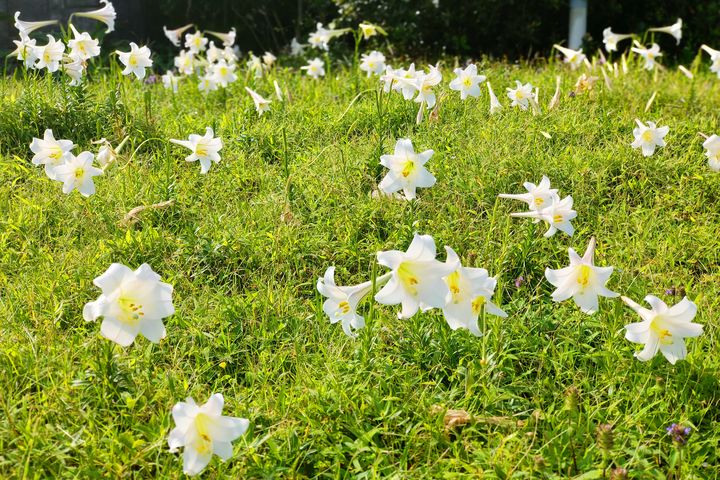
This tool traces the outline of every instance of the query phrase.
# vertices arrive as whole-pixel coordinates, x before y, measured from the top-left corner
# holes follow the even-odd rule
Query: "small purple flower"
[[[158,78],[156,75],[152,74],[145,78],[145,80],[144,83],[150,85],[158,83]]]
[[[676,293],[676,291],[674,287],[673,287],[665,289],[665,293],[666,295],[670,295],[674,296]]]
[[[673,442],[681,446],[686,444],[691,431],[691,427],[684,427],[681,425],[674,423],[667,427],[666,428],[667,434],[672,437]]]
[[[516,288],[520,288],[525,282],[525,280],[523,276],[520,276],[515,279],[514,283],[516,287]]]

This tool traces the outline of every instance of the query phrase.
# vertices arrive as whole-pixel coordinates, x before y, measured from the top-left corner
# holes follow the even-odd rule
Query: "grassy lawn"
[[[225,395],[225,414],[250,419],[250,430],[235,443],[231,461],[212,460],[203,478],[600,478],[618,466],[627,469],[630,478],[717,478],[720,474],[720,337],[720,175],[709,170],[698,133],[720,133],[720,81],[702,67],[692,81],[673,69],[654,73],[635,68],[606,88],[601,78],[591,93],[569,96],[578,74],[558,64],[478,64],[506,108],[490,116],[488,95],[462,102],[447,86],[454,66],[451,58],[444,64],[439,115],[416,125],[417,104],[377,92],[377,82],[334,66],[328,77],[316,82],[290,69],[276,69],[268,80],[244,77],[224,91],[201,95],[194,80],[184,80],[178,93],[98,71],[79,89],[43,75],[0,79],[0,477],[9,478],[183,478],[181,455],[167,453],[172,405],[190,396],[203,403],[213,392]],[[396,307],[361,304],[367,325],[354,340],[325,317],[315,281],[333,264],[339,285],[355,285],[387,270],[374,264],[376,251],[407,248],[415,232],[433,235],[444,262],[443,244],[454,247],[465,265],[485,268],[499,280],[495,300],[509,317],[483,316],[484,337],[449,328],[438,309],[399,321]],[[600,312],[585,316],[571,301],[552,303],[544,269],[566,267],[568,246],[583,252],[591,236],[598,238],[597,265],[616,267],[608,287],[639,302],[651,293],[674,305],[685,294],[697,304],[704,335],[688,340],[688,358],[673,366],[660,355],[645,364],[632,356],[642,347],[624,340],[624,326],[640,319],[618,299],[601,299]],[[101,338],[99,324],[83,321],[82,307],[101,293],[91,282],[114,261],[136,268],[146,262],[174,288],[175,315],[166,319],[167,337],[157,346],[140,337],[127,349]],[[92,140],[130,137],[118,160],[96,179],[96,195],[66,194],[34,164],[28,145],[47,128],[93,152]],[[547,227],[508,215],[526,208],[497,194],[523,192],[522,181],[538,182],[543,174],[576,204],[575,236],[542,237]],[[410,138],[418,151],[436,151],[426,166],[438,180],[411,202],[371,196],[385,172],[378,158],[392,152],[397,138]],[[202,132],[210,125],[223,140],[222,161],[202,176],[198,163],[185,162],[186,150],[167,141]],[[647,159],[630,147],[635,119],[671,126],[666,146]],[[540,87],[541,114],[511,109],[505,91],[517,79]],[[270,99],[275,78],[293,97],[259,117],[243,87],[248,84]],[[675,422],[693,428],[686,447],[675,446],[665,428]],[[174,200],[169,208],[144,211],[132,226],[121,221],[133,207]],[[446,426],[446,410],[464,410],[471,417],[465,425]],[[557,74],[564,82],[559,106],[548,112]],[[598,426],[612,424],[612,436],[598,443]]]

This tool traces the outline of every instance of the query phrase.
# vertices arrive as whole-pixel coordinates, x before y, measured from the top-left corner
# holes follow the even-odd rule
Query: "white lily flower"
[[[682,37],[682,19],[678,18],[675,24],[669,26],[663,27],[653,28],[649,28],[648,31],[652,31],[664,33],[672,35],[676,40],[678,46],[680,42]]]
[[[21,12],[17,10],[14,15],[14,26],[20,33],[21,38],[28,37],[30,33],[38,29],[60,23],[56,20],[38,21],[23,21],[19,19]]]
[[[279,84],[277,80],[273,80],[273,83],[276,96],[279,102],[283,102],[283,96],[282,91]]]
[[[647,70],[652,70],[655,66],[657,58],[663,55],[660,51],[659,44],[653,43],[650,49],[646,48],[639,44],[635,47],[630,48],[632,51],[639,54],[640,56],[644,58],[645,62],[644,68]]]
[[[572,297],[577,305],[584,313],[592,314],[598,311],[598,296],[612,298],[619,297],[618,293],[611,291],[605,287],[614,269],[613,267],[595,267],[593,260],[596,242],[593,236],[583,257],[579,256],[574,249],[569,248],[570,266],[556,270],[546,268],[545,277],[556,289],[552,294],[553,301],[562,302]]]
[[[634,128],[633,133],[635,139],[631,145],[634,148],[641,148],[643,156],[648,157],[654,153],[656,147],[664,147],[666,144],[663,138],[669,133],[669,126],[657,127],[655,123],[650,121],[649,120],[645,126],[639,119],[635,119],[638,127]]]
[[[611,27],[608,27],[603,30],[603,41],[605,48],[607,52],[617,51],[617,43],[625,39],[632,38],[632,34],[617,34],[612,32]]]
[[[13,42],[16,46],[16,49],[7,56],[16,56],[19,61],[23,61],[26,68],[35,68],[35,65],[38,60],[39,51],[36,45],[36,40],[28,37],[21,34],[20,40],[13,40]]]
[[[236,64],[239,58],[239,49],[236,45],[235,47],[225,47],[223,50],[223,56],[226,61],[230,64]]]
[[[97,10],[86,12],[76,12],[71,15],[89,18],[99,21],[105,24],[107,27],[106,33],[114,32],[114,24],[116,17],[116,12],[111,2],[107,0],[99,0],[104,6]]]
[[[154,343],[157,343],[167,335],[162,319],[174,314],[175,310],[172,301],[173,286],[160,281],[160,276],[152,270],[148,264],[144,264],[134,271],[122,264],[113,263],[106,272],[93,280],[94,285],[101,289],[102,293],[97,300],[87,303],[83,309],[83,316],[86,321],[95,321],[102,316],[101,332],[102,336],[124,347],[131,345],[139,333]]]
[[[195,54],[189,51],[181,50],[178,55],[174,59],[174,64],[180,73],[184,75],[191,75],[194,71],[196,64]]]
[[[296,38],[293,38],[290,45],[290,51],[292,56],[297,56],[302,55],[303,51],[304,51],[305,45],[300,44],[297,40]]]
[[[405,100],[411,100],[418,91],[418,77],[425,75],[421,72],[416,72],[414,63],[412,63],[407,70],[403,69],[399,69],[395,70],[395,83],[392,88],[393,90],[401,92]]]
[[[321,59],[316,57],[308,62],[307,66],[302,66],[300,70],[305,70],[308,75],[314,79],[318,79],[320,77],[325,75],[324,63]]]
[[[206,94],[211,91],[215,91],[219,89],[216,77],[209,72],[207,72],[204,76],[199,79],[198,90]]]
[[[71,140],[55,140],[53,133],[51,129],[46,129],[42,139],[34,137],[30,145],[30,150],[35,154],[31,160],[34,165],[44,165],[46,175],[53,180],[57,180],[55,172],[56,167],[62,164],[73,155],[71,151],[75,146]]]
[[[270,109],[270,105],[271,101],[264,98],[253,90],[246,86],[245,89],[251,97],[255,105],[256,110],[259,114],[260,117],[262,114]]]
[[[117,152],[113,148],[109,141],[103,138],[98,141],[92,143],[101,145],[97,154],[96,157],[97,162],[103,170],[111,163],[115,161],[117,157]]]
[[[706,150],[705,154],[708,159],[708,163],[710,168],[714,171],[720,171],[720,136],[713,134],[704,141],[703,146]]]
[[[349,31],[349,29],[328,29],[324,28],[322,23],[317,23],[315,32],[311,33],[307,42],[312,46],[327,51],[329,48],[329,41],[333,38],[343,34]]]
[[[393,87],[397,84],[396,82],[397,70],[394,70],[390,65],[386,65],[384,73],[380,76],[380,80],[383,85],[383,93],[389,93]]]
[[[459,91],[461,96],[461,100],[465,100],[467,96],[478,97],[480,96],[481,92],[479,84],[486,80],[486,76],[477,74],[477,68],[475,64],[470,64],[465,69],[457,68],[454,71],[456,78],[451,81],[449,85],[450,90]]]
[[[527,110],[530,104],[530,100],[534,100],[533,86],[529,82],[523,85],[520,81],[516,80],[516,88],[514,89],[507,87],[507,95],[511,101],[511,107],[518,106],[523,110]]]
[[[201,175],[208,172],[213,162],[219,162],[221,158],[218,152],[222,149],[223,145],[222,141],[220,137],[214,137],[214,133],[212,127],[206,127],[206,131],[204,137],[196,134],[191,134],[188,141],[184,141],[170,138],[170,142],[190,149],[192,153],[186,157],[186,161],[190,162],[199,160],[201,165]]]
[[[681,302],[669,308],[663,301],[652,295],[647,295],[644,300],[650,305],[651,309],[644,308],[625,296],[621,299],[642,318],[641,322],[633,323],[625,326],[626,331],[625,338],[634,343],[645,344],[643,350],[633,355],[641,361],[647,361],[653,358],[659,350],[672,365],[686,357],[687,351],[684,338],[696,337],[702,334],[704,326],[692,322],[697,312],[697,306],[685,296]]]
[[[49,72],[54,72],[58,70],[65,50],[65,46],[62,41],[58,40],[56,41],[52,35],[47,35],[48,39],[48,43],[46,45],[37,47],[36,54],[38,60],[34,67],[38,69],[47,68]]]
[[[208,39],[204,37],[202,32],[197,31],[193,33],[185,35],[185,41],[184,45],[191,53],[196,54],[205,51],[208,43]]]
[[[249,53],[250,59],[245,63],[249,71],[254,72],[254,78],[262,78],[263,72],[264,71],[263,64],[260,58],[255,55],[251,52]]]
[[[381,164],[390,170],[377,186],[384,193],[389,195],[401,190],[407,200],[416,199],[416,188],[429,188],[435,184],[436,179],[424,166],[433,154],[433,150],[428,150],[415,154],[411,139],[398,139],[395,148],[393,155],[382,155],[380,159]]]
[[[406,319],[411,317],[420,309],[441,308],[445,307],[445,299],[449,290],[443,278],[458,268],[457,264],[449,262],[442,263],[435,259],[436,255],[435,243],[431,236],[416,234],[406,253],[396,250],[377,252],[378,263],[392,270],[390,280],[374,297],[377,302],[386,305],[393,305],[402,304],[402,309],[397,317]]]
[[[341,322],[344,333],[351,338],[357,338],[355,330],[362,329],[365,325],[364,317],[357,314],[357,306],[372,290],[372,280],[353,286],[337,286],[334,279],[335,266],[331,266],[326,271],[323,277],[318,279],[316,288],[320,294],[327,298],[323,304],[323,310],[332,324]],[[381,285],[390,278],[391,272],[376,278],[376,285]]]
[[[93,166],[94,154],[90,152],[85,151],[76,156],[71,155],[63,164],[57,166],[54,171],[57,180],[63,183],[63,193],[68,194],[77,189],[82,196],[87,197],[95,193],[95,186],[92,177],[100,175],[104,172]]]
[[[376,25],[367,22],[363,22],[358,25],[365,40],[366,40],[373,36],[377,35],[379,33],[383,35],[387,35],[387,33],[380,27]]]
[[[74,58],[70,56],[66,56],[62,64],[61,69],[71,80],[69,83],[70,86],[77,86],[81,84],[83,76],[84,75],[86,66],[85,61],[79,58]]]
[[[222,415],[225,400],[221,394],[213,394],[204,405],[198,406],[192,398],[187,398],[185,402],[179,402],[172,408],[172,414],[176,427],[169,433],[168,444],[172,453],[176,452],[180,447],[184,447],[183,458],[183,471],[186,475],[193,476],[197,475],[203,471],[212,459],[213,454],[218,455],[223,462],[229,460],[233,454],[232,442],[246,432],[249,426],[249,420],[244,418],[232,417]]]
[[[562,53],[564,57],[564,62],[569,64],[572,70],[576,69],[582,65],[586,58],[586,54],[583,54],[582,49],[576,51],[572,49],[568,48],[556,44],[552,46]]]
[[[538,185],[528,182],[524,182],[523,185],[527,192],[523,194],[498,194],[499,198],[518,200],[527,203],[530,210],[535,211],[541,210],[551,205],[558,196],[558,189],[552,189],[549,178],[544,175]],[[541,220],[536,219],[537,223]]]
[[[223,87],[227,87],[231,83],[235,82],[238,78],[235,72],[235,65],[228,65],[225,60],[221,60],[211,67],[211,73],[215,78],[218,84]]]
[[[275,63],[277,59],[277,57],[267,50],[263,55],[262,58],[263,63],[267,68],[271,68]]]
[[[502,106],[494,92],[489,81],[487,83],[488,91],[490,99],[490,114],[493,114],[498,111],[502,109]]]
[[[172,71],[167,71],[161,78],[165,89],[172,89],[172,93],[177,93],[179,84],[180,77],[176,76]]]
[[[209,31],[207,33],[212,35],[219,39],[223,42],[223,46],[228,47],[233,47],[235,43],[236,39],[236,29],[233,27],[228,33],[224,33]]]
[[[181,37],[184,32],[193,26],[193,24],[188,24],[173,30],[168,30],[166,26],[163,26],[163,30],[165,35],[169,40],[175,47],[180,47]]]
[[[381,52],[373,51],[368,54],[363,54],[361,57],[360,70],[367,72],[367,76],[369,77],[374,74],[378,75],[382,74],[385,69],[385,56]]]
[[[219,48],[215,46],[214,41],[209,41],[207,49],[205,53],[205,58],[209,64],[213,64],[221,60],[225,60],[224,54],[224,50]],[[233,61],[229,63],[234,63]]]
[[[452,330],[463,328],[468,329],[474,336],[483,336],[478,324],[479,314],[484,310],[490,314],[504,318],[508,315],[491,301],[496,287],[497,280],[489,276],[486,269],[463,267],[457,254],[452,248],[445,246],[448,264],[455,266],[455,270],[443,278],[449,290],[442,309],[445,319]]]
[[[425,104],[428,110],[434,107],[436,103],[436,96],[432,88],[437,85],[442,81],[442,74],[436,66],[429,66],[429,73],[420,73],[416,79],[416,86],[418,93],[414,100],[417,103]]]
[[[572,209],[573,205],[573,200],[570,195],[561,200],[556,194],[548,206],[541,210],[533,210],[526,212],[521,212],[511,213],[511,217],[521,217],[538,219],[548,223],[549,229],[545,232],[544,237],[548,238],[554,235],[558,230],[563,232],[570,236],[574,235],[574,228],[571,222],[577,216],[577,212]]]
[[[91,38],[90,34],[86,32],[79,33],[74,26],[70,23],[70,27],[75,38],[68,41],[68,46],[71,50],[69,57],[85,60],[95,57],[100,54],[99,40]]]
[[[147,46],[139,47],[134,42],[130,42],[130,52],[124,52],[116,51],[120,61],[126,67],[122,72],[123,75],[133,74],[140,80],[144,79],[146,73],[146,69],[152,66],[153,62],[150,58],[151,52]]]
[[[718,78],[720,78],[720,50],[716,50],[711,48],[706,44],[701,45],[701,49],[705,51],[710,55],[711,60],[711,64],[710,71],[717,74]]]

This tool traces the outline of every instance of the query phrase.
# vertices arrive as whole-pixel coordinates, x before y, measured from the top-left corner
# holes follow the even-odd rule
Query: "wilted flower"
[[[415,234],[414,238],[407,251],[403,252],[395,250],[378,252],[377,257],[378,263],[393,270],[390,280],[375,296],[376,301],[385,305],[391,305],[402,304],[402,309],[398,316],[400,318],[411,318],[419,309],[426,310],[432,308],[443,308],[449,290],[443,278],[457,269],[457,264],[448,263],[442,263],[435,259],[436,253],[435,243],[431,236]]]
[[[95,188],[93,178],[95,176],[101,175],[103,171],[93,166],[94,155],[90,152],[85,151],[76,156],[71,155],[65,162],[55,168],[54,172],[57,180],[63,183],[63,193],[68,194],[77,189],[82,196],[87,197],[95,193]]]
[[[168,440],[171,454],[176,452],[180,447],[184,447],[183,458],[183,473],[192,476],[197,475],[204,470],[212,458],[213,454],[218,455],[223,462],[231,458],[233,453],[232,442],[246,432],[249,426],[249,421],[244,418],[231,417],[222,415],[225,400],[221,394],[213,394],[204,405],[198,406],[192,398],[187,398],[185,402],[179,402],[172,408],[172,415],[176,426],[170,433]]]
[[[89,18],[99,21],[107,25],[107,29],[105,33],[109,33],[114,31],[114,24],[116,17],[116,12],[111,2],[107,0],[99,0],[104,6],[97,10],[86,12],[76,12],[71,15]]]
[[[548,280],[556,289],[552,294],[553,301],[560,302],[572,297],[577,305],[584,313],[593,314],[598,310],[598,296],[613,298],[620,294],[610,291],[605,286],[613,271],[613,267],[595,267],[593,260],[596,242],[593,236],[582,259],[573,249],[569,247],[570,266],[557,270],[546,268],[545,275]]]
[[[692,322],[697,312],[697,306],[685,296],[681,302],[669,308],[663,301],[652,295],[647,295],[644,300],[650,305],[651,309],[642,307],[627,297],[622,297],[623,301],[642,317],[642,321],[624,326],[626,330],[625,338],[632,342],[646,345],[643,350],[634,354],[641,361],[647,361],[653,358],[659,350],[671,364],[675,364],[677,360],[683,360],[687,354],[684,338],[691,337],[696,337],[702,334],[703,326]]]
[[[448,288],[445,305],[442,310],[445,318],[451,329],[466,328],[475,336],[483,335],[478,325],[478,316],[484,309],[487,313],[505,318],[508,315],[491,301],[497,282],[495,278],[489,277],[487,270],[480,268],[463,267],[458,256],[454,250],[446,246],[447,258],[446,264],[455,266],[455,270],[444,278]]]
[[[325,75],[324,63],[321,59],[317,57],[307,62],[309,63],[305,66],[302,66],[301,69],[306,71],[306,73],[314,79],[318,79],[320,77]]]
[[[467,96],[478,97],[481,93],[479,85],[482,82],[486,80],[486,76],[477,74],[477,68],[475,64],[470,64],[465,69],[457,68],[453,71],[457,77],[450,82],[449,87],[452,90],[459,91],[461,95],[461,100],[465,100]]]
[[[165,35],[171,42],[175,47],[179,47],[181,40],[181,35],[187,30],[193,26],[193,24],[188,24],[173,30],[168,30],[167,27],[163,26],[163,30]]]
[[[641,148],[644,157],[650,157],[654,152],[656,147],[664,147],[666,144],[663,138],[669,133],[669,126],[657,127],[655,123],[650,121],[649,120],[645,126],[639,119],[636,119],[637,127],[632,131],[635,138],[631,145],[634,148]]]
[[[367,72],[368,77],[374,74],[378,75],[382,74],[385,69],[385,56],[381,52],[373,51],[368,54],[363,54],[361,57],[360,70]]]
[[[682,19],[678,18],[675,24],[665,27],[651,28],[647,30],[652,31],[660,32],[672,35],[676,39],[676,43],[679,45],[680,41],[682,37]]]
[[[17,10],[14,15],[14,27],[20,32],[21,39],[28,38],[29,34],[34,31],[41,28],[59,23],[57,20],[37,21],[23,21],[19,19],[21,12]]]
[[[534,100],[533,86],[529,82],[523,85],[520,81],[516,80],[516,88],[514,89],[507,87],[507,95],[511,100],[511,106],[519,106],[523,110],[527,109],[531,100]]]
[[[220,159],[219,151],[223,146],[222,140],[218,137],[214,137],[214,133],[212,127],[206,127],[206,131],[204,137],[196,134],[191,134],[188,141],[170,139],[170,142],[190,149],[192,153],[186,157],[186,161],[190,162],[199,160],[201,165],[201,174],[208,173],[213,161],[217,163]]]
[[[264,98],[253,90],[246,86],[245,89],[251,97],[255,105],[256,110],[261,117],[264,112],[269,111],[271,101]]]
[[[134,74],[141,81],[146,75],[146,69],[152,66],[153,62],[150,58],[151,53],[149,48],[147,46],[139,47],[134,42],[130,42],[130,52],[124,52],[116,51],[120,61],[125,67],[121,74],[125,75]]]
[[[377,186],[383,193],[390,194],[402,190],[406,199],[411,200],[416,198],[416,188],[429,188],[436,183],[435,177],[423,166],[433,155],[433,150],[427,150],[421,153],[415,153],[410,139],[397,139],[394,154],[381,156],[380,160],[381,164],[390,170]]]
[[[618,42],[632,37],[632,34],[616,34],[612,32],[611,27],[608,27],[603,30],[603,42],[605,46],[606,51],[610,52],[613,51],[617,51],[617,44]]]
[[[31,151],[35,154],[32,159],[32,163],[36,165],[45,165],[45,172],[50,179],[56,180],[55,168],[63,163],[72,156],[71,150],[75,147],[71,140],[55,140],[53,133],[51,129],[46,129],[43,136],[43,139],[33,138],[30,147]]]
[[[599,77],[592,76],[588,77],[584,72],[578,79],[575,85],[575,90],[574,90],[576,94],[581,94],[586,92],[592,90],[594,85],[597,81]]]
[[[638,46],[630,48],[632,51],[637,53],[645,59],[645,63],[644,68],[647,70],[652,70],[656,63],[657,58],[663,55],[660,51],[659,44],[653,43],[651,48],[646,48],[638,43],[635,44]]]
[[[703,146],[706,150],[705,154],[708,159],[708,163],[710,168],[715,171],[720,171],[720,137],[714,134],[709,137],[706,140],[703,144]]]

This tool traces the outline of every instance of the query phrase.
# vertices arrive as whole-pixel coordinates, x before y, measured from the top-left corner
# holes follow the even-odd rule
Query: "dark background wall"
[[[444,53],[477,57],[482,54],[512,58],[531,56],[537,52],[548,53],[552,43],[567,39],[569,0],[439,0],[437,8],[431,0],[114,0],[118,16],[116,30],[103,42],[108,48],[115,42],[137,41],[149,44],[158,55],[173,49],[163,36],[162,26],[176,27],[193,21],[204,29],[224,31],[235,25],[238,32],[238,44],[243,51],[278,51],[296,35],[304,42],[317,21],[328,22],[337,18],[339,25],[357,25],[358,21],[367,20],[387,27],[395,52],[432,57]],[[720,0],[589,0],[587,48],[601,47],[602,29],[610,25],[617,33],[640,32],[651,26],[669,25],[681,16],[684,22],[683,41],[678,48],[671,36],[656,36],[667,57],[686,61],[694,56],[700,44],[705,43],[720,49]],[[21,10],[23,19],[32,20],[54,18],[66,21],[71,11],[98,9],[99,3],[94,0],[0,0],[0,50],[8,52],[17,33],[12,26],[12,12]],[[104,30],[100,24],[78,19],[78,24],[92,33]],[[337,48],[350,47],[350,38],[336,42]]]

